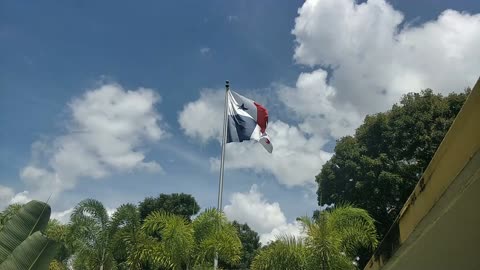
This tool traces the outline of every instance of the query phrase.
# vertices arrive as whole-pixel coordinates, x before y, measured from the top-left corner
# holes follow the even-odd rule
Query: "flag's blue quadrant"
[[[262,146],[271,154],[273,150],[273,147],[266,130],[268,123],[268,110],[260,104],[233,91],[228,91],[227,94],[227,104],[226,104],[228,112],[227,124],[227,143],[234,142],[241,142],[245,140],[253,140],[261,143]]]

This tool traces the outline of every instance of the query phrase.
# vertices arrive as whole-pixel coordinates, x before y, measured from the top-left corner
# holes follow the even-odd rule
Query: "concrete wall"
[[[411,237],[415,230],[423,229],[418,226],[449,188],[472,158],[480,151],[480,79],[475,86],[433,157],[429,165],[422,176],[414,190],[404,205],[399,216],[383,240],[365,268],[365,270],[377,270],[382,268],[402,245]]]

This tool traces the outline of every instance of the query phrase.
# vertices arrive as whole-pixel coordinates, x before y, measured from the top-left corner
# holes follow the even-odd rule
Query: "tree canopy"
[[[381,237],[386,233],[401,209],[442,140],[467,97],[470,90],[458,94],[454,93],[444,96],[440,94],[434,94],[432,90],[428,89],[417,93],[411,93],[404,96],[399,103],[394,105],[389,111],[372,115],[366,117],[363,124],[358,128],[353,136],[346,136],[337,141],[333,157],[325,164],[316,178],[318,185],[318,205],[349,202],[368,211],[377,222],[376,226]]]
[[[195,215],[200,211],[200,207],[193,196],[189,194],[180,193],[175,193],[171,194],[161,194],[157,197],[146,197],[143,201],[139,203],[139,210],[141,219],[143,220],[151,213],[155,211],[163,212],[162,211],[176,215],[182,216],[188,220]]]

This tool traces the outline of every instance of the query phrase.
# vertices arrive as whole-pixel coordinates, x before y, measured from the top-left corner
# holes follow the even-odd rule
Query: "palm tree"
[[[165,268],[178,269],[187,269],[191,267],[193,263],[192,257],[194,248],[193,227],[184,217],[179,216],[164,212],[152,212],[145,220],[143,226],[144,232],[148,235],[161,237],[155,246],[156,252],[154,252],[156,257],[155,261]]]
[[[176,269],[184,269],[199,268],[212,265],[216,251],[221,260],[235,264],[240,260],[241,250],[241,242],[238,236],[235,228],[226,218],[223,214],[213,209],[208,209],[201,214],[191,223],[183,217],[164,212],[154,212],[147,216],[142,227],[142,233],[138,234],[141,238],[137,245],[128,245],[136,250],[129,250],[129,265],[137,265],[142,263],[150,265],[155,268]]]
[[[105,208],[101,202],[93,199],[87,199],[82,201],[75,207],[71,216],[71,231],[74,241],[75,258],[74,263],[75,269],[112,269],[115,264],[112,253],[110,249],[110,241],[111,239],[109,223],[109,217]]]
[[[290,269],[295,270],[306,269],[307,263],[307,257],[308,251],[302,239],[286,235],[281,235],[277,240],[266,247],[260,250],[258,254],[254,259],[251,266],[251,269]]]
[[[348,205],[343,205],[321,212],[317,219],[313,220],[307,217],[300,218],[305,230],[306,236],[303,241],[286,237],[282,237],[272,244],[261,250],[252,263],[252,269],[318,269],[322,270],[351,269],[356,269],[355,258],[360,248],[365,248],[372,250],[377,246],[378,242],[374,221],[370,216],[367,211]],[[296,268],[285,263],[289,261],[296,261]],[[279,258],[294,258],[286,261]]]
[[[196,248],[195,253],[197,254],[196,259],[196,265],[209,265],[214,259],[216,252],[218,255],[219,260],[227,263],[231,265],[237,265],[241,259],[242,249],[242,245],[236,229],[231,222],[229,222],[224,213],[212,208],[213,209],[207,209],[202,213],[193,221],[194,233]]]

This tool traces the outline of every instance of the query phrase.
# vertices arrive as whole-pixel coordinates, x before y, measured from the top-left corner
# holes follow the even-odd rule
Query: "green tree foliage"
[[[71,217],[71,224],[70,231],[73,241],[73,245],[75,252],[74,268],[87,270],[94,269],[106,270],[115,268],[115,263],[110,245],[111,239],[109,222],[109,218],[106,210],[102,203],[93,199],[87,199],[82,201],[75,207]]]
[[[124,204],[117,208],[111,219],[109,217],[103,204],[97,200],[87,199],[79,203],[75,208],[71,216],[71,222],[69,226],[69,237],[74,253],[74,269],[96,269],[146,269],[143,264],[128,265],[129,252],[143,240],[141,233],[141,224],[139,212],[136,206],[132,204]]]
[[[291,236],[285,235],[278,237],[276,241],[265,247],[260,250],[253,260],[251,267],[252,270],[271,270],[275,269],[282,270],[301,270],[308,269],[307,258],[308,250],[302,240]]]
[[[260,250],[254,259],[252,265],[252,269],[256,270],[283,269],[297,269],[342,270],[355,269],[356,265],[354,263],[356,255],[361,248],[366,248],[372,250],[376,247],[378,243],[374,221],[367,212],[367,211],[347,205],[343,205],[320,212],[318,219],[312,219],[305,217],[299,219],[302,223],[304,227],[306,235],[304,240],[297,239],[289,236],[282,236],[270,245]]]
[[[12,204],[10,205],[0,213],[0,229],[1,231],[3,227],[7,222],[7,221],[11,219],[11,217],[15,215],[20,209],[22,206],[22,204],[19,204],[15,203],[17,204]]]
[[[242,253],[241,257],[240,262],[237,266],[227,264],[222,261],[219,262],[219,266],[224,269],[249,269],[252,261],[261,245],[259,241],[259,237],[258,233],[254,231],[246,224],[241,224],[235,221],[231,224],[237,229],[237,232],[242,244]]]
[[[152,212],[145,220],[143,227],[144,232],[148,235],[161,235],[161,241],[155,241],[157,243],[153,247],[151,254],[154,254],[155,258],[150,258],[150,262],[156,262],[160,266],[173,269],[183,269],[190,268],[193,263],[194,239],[193,226],[183,217],[164,212]]]
[[[217,251],[219,260],[226,262],[228,264],[236,266],[239,263],[242,252],[242,244],[238,236],[236,228],[229,222],[223,212],[220,212],[215,209],[208,209],[203,212],[193,221],[194,233],[196,244],[196,262],[201,265],[210,264],[213,260]]]
[[[49,270],[66,270],[68,269],[64,263],[57,261],[59,260],[54,259],[50,264],[49,266]]]
[[[153,212],[146,218],[142,227],[141,240],[137,245],[130,245],[130,239],[127,240],[130,246],[128,262],[131,267],[148,264],[154,269],[207,269],[212,266],[215,252],[218,252],[219,259],[233,265],[239,264],[241,252],[241,242],[233,225],[229,223],[224,215],[213,209],[209,209],[201,213],[192,223],[183,217],[164,212]]]
[[[337,143],[333,157],[325,164],[316,179],[319,185],[318,192],[318,205],[335,203],[350,202],[368,211],[377,222],[377,230],[382,238],[386,233],[401,209],[442,140],[467,97],[469,90],[464,93],[445,96],[438,94],[433,94],[432,90],[425,90],[420,93],[411,93],[404,96],[399,103],[394,105],[391,110],[366,117],[363,124],[357,129],[354,136],[348,136],[340,139]]]
[[[57,220],[53,219],[48,222],[47,227],[45,231],[45,235],[49,238],[56,241],[59,246],[54,260],[50,265],[50,269],[66,269],[67,261],[72,254],[73,248],[71,244],[69,232],[70,230],[69,225],[62,224]]]
[[[124,204],[117,208],[111,219],[111,223],[109,225],[109,234],[111,237],[110,247],[118,269],[149,269],[144,265],[129,266],[128,264],[129,246],[136,246],[141,238],[140,234],[141,226],[140,215],[137,207],[132,204]]]
[[[199,212],[200,208],[198,204],[193,196],[189,194],[179,193],[174,193],[172,194],[161,194],[157,197],[146,197],[143,201],[139,203],[139,210],[141,219],[143,220],[151,213],[155,211],[162,212],[162,211],[176,215],[182,216],[189,220],[193,216]]]

